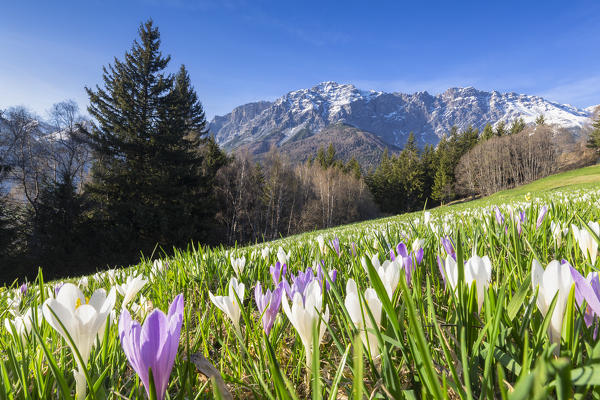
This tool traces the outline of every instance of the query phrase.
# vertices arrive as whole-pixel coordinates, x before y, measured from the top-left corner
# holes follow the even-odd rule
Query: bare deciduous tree
[[[543,126],[539,126],[532,131],[527,130],[515,135],[500,137],[495,137],[478,144],[462,157],[456,169],[457,185],[463,195],[477,194],[488,195],[501,190],[524,184],[549,175],[558,170],[557,155],[556,148],[552,138],[551,130]]]
[[[53,162],[56,180],[60,177],[68,176],[72,182],[76,182],[80,187],[83,182],[87,172],[91,159],[91,153],[89,148],[82,139],[82,126],[88,122],[79,114],[79,110],[77,105],[72,99],[54,104],[50,112],[51,123],[58,129],[49,139],[49,144],[52,149],[50,153]]]

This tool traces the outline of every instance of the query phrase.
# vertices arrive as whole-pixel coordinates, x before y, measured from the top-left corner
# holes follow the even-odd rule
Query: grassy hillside
[[[549,176],[526,185],[516,188],[496,193],[485,200],[489,201],[493,201],[513,198],[529,193],[536,195],[559,189],[565,190],[589,188],[593,188],[600,184],[600,164],[596,165],[569,171]]]
[[[153,262],[146,260],[131,268],[60,282],[44,282],[41,276],[23,288],[1,288],[0,313],[5,320],[0,335],[0,399],[86,398],[95,399],[145,398],[154,388],[146,377],[149,365],[156,374],[157,399],[167,392],[170,399],[239,398],[293,399],[298,398],[454,398],[600,398],[600,349],[595,332],[598,326],[597,294],[585,280],[572,278],[600,269],[596,229],[600,216],[599,166],[555,176],[478,201],[354,224],[237,249],[195,247],[179,251],[171,258]],[[167,319],[160,316],[176,299]],[[128,319],[146,322],[141,330]],[[265,288],[277,294],[263,298]]]
[[[600,164],[599,164],[552,175],[519,187],[498,192],[492,195],[472,201],[439,208],[444,209],[462,209],[517,200],[523,200],[528,193],[533,198],[547,197],[556,191],[586,190],[587,189],[591,190],[600,187]]]

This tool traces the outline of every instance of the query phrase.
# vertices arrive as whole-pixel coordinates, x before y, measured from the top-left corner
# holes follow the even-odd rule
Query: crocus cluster
[[[380,279],[384,286],[389,298],[392,299],[399,282],[401,267],[398,260],[386,260],[381,265],[377,254],[374,254],[370,260],[372,265],[377,272]],[[363,257],[361,261],[366,273],[368,274],[368,269],[366,259]]]
[[[515,221],[517,226],[517,230],[519,237],[522,233],[523,225],[525,224],[527,219],[525,211],[521,210],[515,216]]]
[[[476,285],[478,308],[480,312],[484,301],[486,291],[491,280],[492,265],[488,256],[480,257],[474,254],[464,265],[464,279],[466,284],[469,288],[474,284]],[[451,255],[447,255],[443,268],[443,274],[445,280],[454,291],[458,288],[458,268],[457,261]]]
[[[304,271],[298,271],[297,275],[290,274],[291,282],[291,285],[282,274],[281,277],[285,291],[289,299],[293,299],[295,294],[298,293],[304,298],[306,294],[306,289],[312,281],[317,281],[319,286],[322,287],[324,283],[326,290],[329,290],[330,286],[329,282],[325,278],[324,272],[321,263],[316,268],[316,274],[310,266]],[[329,272],[329,281],[335,282],[337,275],[336,269]]]
[[[284,287],[281,281],[274,290],[267,289],[265,293],[263,293],[260,282],[258,282],[255,288],[255,299],[258,310],[261,316],[262,325],[266,335],[269,335],[274,323],[281,304],[282,296],[284,293]]]
[[[236,258],[232,255],[230,259],[232,267],[237,277],[240,278],[242,275],[246,262],[246,258],[243,256],[239,258]]]
[[[396,247],[397,254],[394,252],[394,248],[390,250],[390,257],[391,261],[398,261],[404,270],[407,283],[410,285],[412,279],[412,275],[415,269],[415,265],[413,263],[413,257],[417,264],[420,264],[422,261],[424,253],[422,246],[422,242],[417,239],[414,243],[412,247],[413,251],[408,252],[407,247],[402,241]]]

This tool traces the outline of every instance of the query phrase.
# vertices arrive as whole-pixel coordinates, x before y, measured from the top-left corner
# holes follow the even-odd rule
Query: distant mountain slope
[[[273,102],[250,103],[236,108],[229,114],[215,117],[208,127],[219,144],[230,150],[242,147],[254,148],[257,155],[272,145],[282,146],[297,139],[297,133],[316,134],[329,126],[340,122],[374,134],[388,145],[403,146],[410,132],[414,133],[419,144],[434,144],[455,125],[461,130],[471,125],[481,130],[486,123],[510,122],[519,117],[523,117],[526,123],[533,123],[540,114],[544,115],[547,124],[554,124],[575,132],[580,131],[589,121],[591,110],[584,110],[546,100],[540,97],[513,93],[486,92],[471,88],[452,88],[436,96],[423,92],[409,94],[359,90],[354,85],[325,82],[311,88],[290,92]]]
[[[333,144],[336,151],[336,157],[346,162],[353,157],[357,160],[365,172],[372,168],[376,167],[386,147],[391,154],[401,151],[400,149],[392,145],[387,144],[374,134],[369,132],[363,131],[351,126],[341,123],[337,123],[328,127],[313,135],[307,130],[302,130],[297,133],[295,138],[286,142],[279,148],[280,152],[284,154],[293,162],[305,162],[310,157],[316,155],[320,147],[327,149],[329,144]],[[260,159],[263,152],[257,152],[255,147],[244,147],[251,152],[258,154]]]

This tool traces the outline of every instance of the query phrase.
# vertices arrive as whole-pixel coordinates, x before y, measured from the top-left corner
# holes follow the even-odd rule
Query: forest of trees
[[[23,107],[14,107],[0,112],[0,283],[33,277],[42,266],[46,279],[89,273],[109,265],[127,265],[145,257],[198,243],[213,245],[230,245],[273,239],[281,236],[444,204],[465,196],[484,194],[530,181],[556,171],[556,153],[541,115],[534,136],[524,132],[526,125],[520,118],[507,127],[504,123],[488,124],[481,132],[471,127],[463,131],[454,128],[435,146],[418,147],[412,132],[401,152],[391,155],[386,151],[375,169],[365,172],[354,158],[345,163],[337,158],[335,147],[321,148],[303,164],[293,164],[274,147],[259,163],[246,153],[226,154],[209,134],[204,111],[183,64],[175,73],[168,73],[169,56],[161,54],[159,30],[149,21],[139,27],[139,37],[122,59],[103,68],[103,85],[88,89],[90,120],[86,120],[72,100],[53,105],[47,124]],[[597,143],[598,122],[588,144]]]
[[[225,241],[229,243],[240,243],[265,239],[269,240],[281,236],[316,229],[325,228],[375,217],[378,213],[369,191],[356,169],[358,165],[351,161],[345,164],[335,158],[335,150],[330,145],[326,157],[324,150],[320,150],[315,160],[302,165],[293,165],[273,147],[261,164],[253,163],[248,155],[243,154],[232,157],[227,166],[221,169],[217,175],[216,190],[222,204],[227,205],[218,213],[217,218],[227,230]]]
[[[551,174],[558,170],[557,157],[557,152],[551,136],[551,132],[547,129],[536,129],[533,135],[528,132],[516,134],[511,136],[495,137],[477,145],[465,154],[461,159],[457,167],[457,182],[461,195],[488,195],[506,189],[528,183]]]

